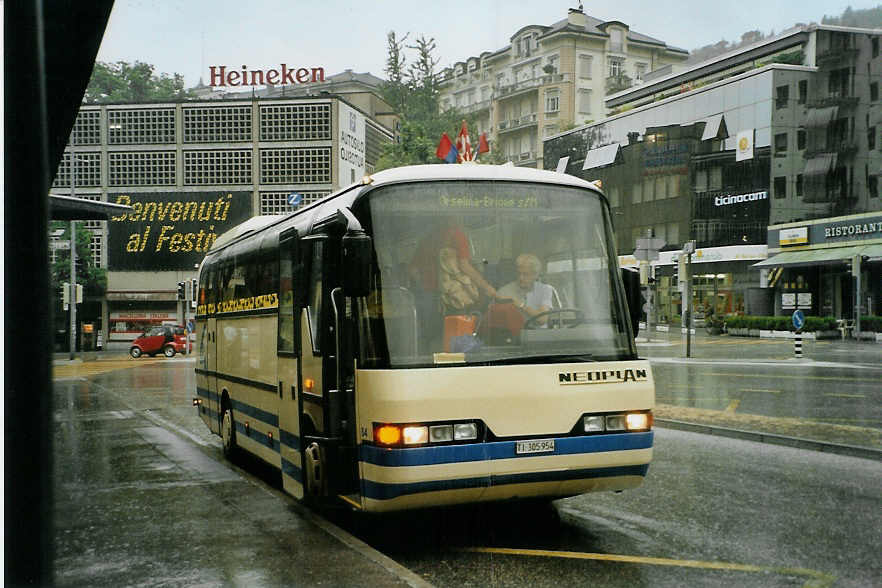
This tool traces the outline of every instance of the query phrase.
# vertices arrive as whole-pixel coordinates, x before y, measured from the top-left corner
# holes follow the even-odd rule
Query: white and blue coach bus
[[[638,359],[633,338],[639,292],[632,272],[619,272],[607,199],[595,185],[570,175],[507,166],[466,164],[404,167],[382,171],[285,217],[258,217],[218,238],[200,266],[197,320],[197,410],[208,427],[222,438],[225,453],[247,452],[280,469],[285,490],[302,499],[342,502],[363,511],[388,511],[461,503],[543,497],[551,499],[595,491],[616,491],[641,485],[652,457],[654,385],[649,363]]]

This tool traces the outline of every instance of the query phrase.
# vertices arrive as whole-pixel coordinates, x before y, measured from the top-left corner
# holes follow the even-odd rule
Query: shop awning
[[[835,153],[824,153],[807,160],[803,173],[804,177],[824,176],[836,166],[837,157]]]
[[[721,138],[726,138],[728,135],[724,119],[722,114],[718,114],[707,119],[701,139],[702,141],[710,139]],[[723,132],[722,136],[720,135],[721,127]]]
[[[822,249],[781,252],[767,259],[752,265],[752,267],[760,269],[770,267],[787,266],[791,267],[804,266],[825,265],[846,262],[856,255],[868,256],[872,260],[882,260],[882,245],[861,245]]]
[[[808,115],[806,119],[805,126],[808,128],[822,127],[828,125],[836,116],[838,112],[838,106],[832,106],[824,108],[816,108],[808,110]]]
[[[588,151],[582,169],[585,170],[609,165],[615,162],[619,155],[620,145],[616,143]]]

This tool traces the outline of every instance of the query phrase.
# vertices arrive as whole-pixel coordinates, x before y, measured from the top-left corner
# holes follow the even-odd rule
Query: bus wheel
[[[323,495],[324,485],[324,467],[321,448],[317,443],[313,443],[304,449],[306,476],[306,483],[305,494],[312,496],[319,496]]]
[[[223,451],[225,457],[231,460],[236,457],[238,448],[236,442],[235,421],[230,407],[225,407],[223,413],[221,431]]]

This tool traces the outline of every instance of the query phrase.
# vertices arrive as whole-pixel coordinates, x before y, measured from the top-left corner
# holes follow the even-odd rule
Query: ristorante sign
[[[200,262],[218,235],[251,217],[251,192],[182,192],[178,193],[132,193],[110,194],[107,201],[131,206],[131,211],[110,218],[108,225],[108,269],[115,271],[191,270]]]

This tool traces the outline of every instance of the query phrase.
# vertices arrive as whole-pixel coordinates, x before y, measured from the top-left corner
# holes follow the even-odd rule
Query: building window
[[[878,101],[879,97],[879,86],[878,82],[874,82],[870,84],[870,100],[873,102]]]
[[[72,131],[70,143],[74,145],[96,145],[100,144],[100,111],[96,110],[89,111],[79,111]]]
[[[331,140],[331,106],[328,102],[316,104],[289,104],[285,105],[261,106],[260,111],[260,138],[264,141]]]
[[[868,190],[870,198],[875,198],[879,196],[878,185],[878,176],[873,175],[868,178]]]
[[[610,205],[610,207],[615,208],[620,206],[620,202],[619,189],[617,186],[614,186],[609,189],[608,193]]]
[[[873,58],[878,57],[879,53],[879,36],[875,36],[871,39],[872,55]]]
[[[184,151],[184,185],[213,185],[236,184],[252,184],[252,149],[238,150]]]
[[[661,175],[656,177],[655,182],[655,199],[659,200],[663,199],[667,197],[667,184],[666,177]]]
[[[709,190],[718,190],[722,189],[722,167],[718,166],[713,166],[715,167],[710,168],[709,179]]]
[[[648,177],[644,179],[643,186],[642,196],[643,202],[651,202],[654,198],[654,189],[655,183],[653,177]]]
[[[618,52],[620,53],[624,52],[623,41],[623,34],[621,30],[617,29],[610,29],[610,50],[614,52]]]
[[[175,143],[175,108],[148,109],[140,108],[138,109],[108,110],[108,143],[113,145]]]
[[[183,108],[183,143],[248,141],[252,140],[252,110],[250,106],[220,106]]]
[[[593,57],[589,55],[579,55],[579,74],[580,78],[585,79],[591,79],[592,75]]]
[[[807,100],[807,90],[808,80],[802,80],[798,82],[798,94],[799,92],[798,103],[801,104],[805,104]]]
[[[108,184],[113,187],[124,186],[174,185],[176,181],[176,153],[172,151],[152,151],[148,152],[108,152]]]
[[[779,199],[786,198],[786,177],[782,176],[774,177],[774,198]]]
[[[694,188],[695,192],[703,192],[707,191],[708,185],[708,173],[706,169],[699,169],[695,171],[694,180]]]
[[[60,161],[53,184],[54,188],[71,187],[71,158],[73,157],[75,165],[74,189],[84,187],[101,187],[101,152],[76,152],[74,157],[69,150],[64,155]]]
[[[260,184],[268,184],[327,183],[331,182],[331,147],[302,147],[300,148],[266,149],[260,149]]]
[[[782,155],[786,153],[788,141],[787,137],[787,133],[780,133],[775,135],[774,143],[775,145],[775,155]]]
[[[551,89],[546,91],[545,96],[545,112],[558,112],[560,105],[560,94],[559,89]]]
[[[648,67],[647,63],[637,63],[635,66],[635,75],[636,79],[642,81],[647,71]]]
[[[608,62],[608,77],[616,77],[620,76],[623,72],[623,60],[616,58],[610,58]]]
[[[638,203],[642,201],[642,196],[643,186],[642,182],[635,182],[632,186],[632,203]]]
[[[796,184],[795,188],[796,192],[796,197],[801,198],[804,192],[803,179],[803,174],[797,174],[796,179]]]
[[[679,245],[679,224],[675,222],[667,224],[666,231],[667,235],[666,236],[668,245]]]
[[[806,148],[807,134],[805,129],[797,129],[797,150],[803,150]]]
[[[280,192],[260,192],[260,215],[266,215],[287,214],[295,210],[287,203],[287,198],[291,192],[289,191],[284,191]],[[297,193],[301,195],[302,199],[298,208],[312,203],[328,195],[330,191],[302,191],[298,190]]]
[[[591,102],[592,94],[591,90],[587,89],[579,89],[579,114],[591,114]]]
[[[547,61],[547,65],[546,67],[551,69],[547,73],[555,74],[558,73],[558,68],[559,58],[556,54],[548,57]]]
[[[867,133],[868,145],[868,149],[871,150],[875,149],[876,145],[876,127],[874,126],[868,129]]]
[[[776,89],[776,109],[780,109],[788,107],[789,93],[789,85],[785,85],[783,86],[778,86]]]

